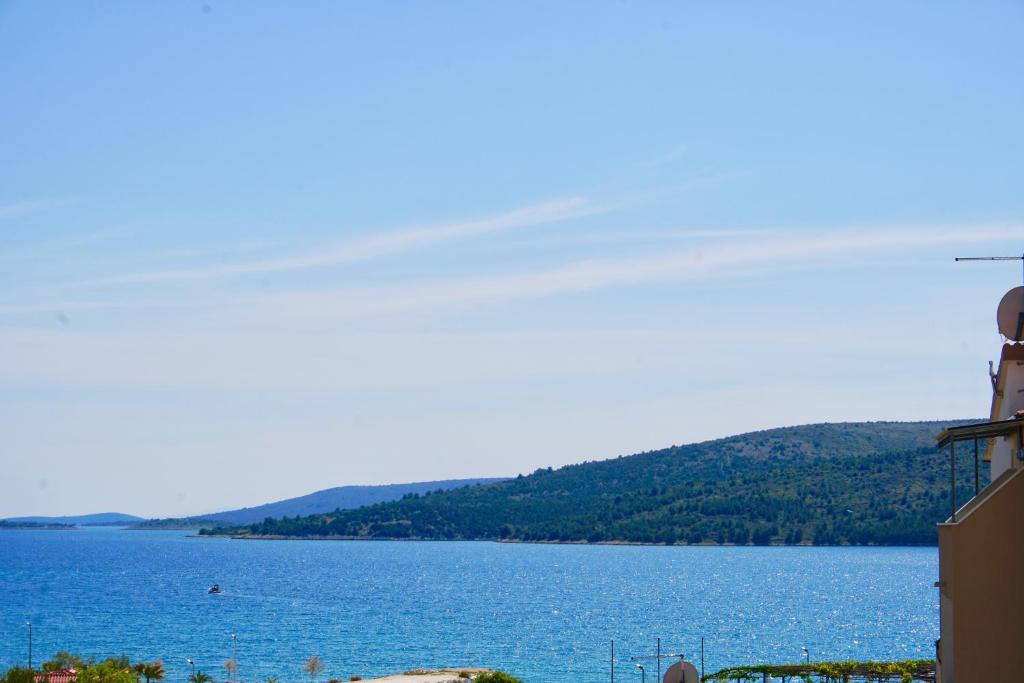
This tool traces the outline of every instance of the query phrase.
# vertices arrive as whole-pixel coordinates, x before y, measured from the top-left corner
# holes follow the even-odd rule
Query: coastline
[[[533,541],[480,538],[453,539],[449,538],[395,538],[344,536],[299,536],[232,534],[191,534],[189,538],[218,538],[232,540],[271,541],[360,541],[383,542],[391,541],[406,542],[462,542],[534,545],[609,546],[664,547],[720,547],[725,548],[748,547],[799,548],[803,547],[878,548],[937,548],[938,544],[894,545],[867,544],[863,545],[843,544],[816,544],[804,542],[797,544],[772,543],[763,545],[704,542],[697,544],[677,543],[673,544],[611,540],[593,542],[581,540],[575,541],[555,541],[545,540]]]

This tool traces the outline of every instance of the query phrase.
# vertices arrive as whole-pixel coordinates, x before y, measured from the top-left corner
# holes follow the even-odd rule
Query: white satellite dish
[[[669,667],[666,671],[663,677],[663,683],[699,683],[699,677],[696,667],[690,662],[684,660],[680,660]]]
[[[1024,341],[1024,286],[1019,286],[1008,291],[1001,300],[997,309],[997,321],[999,332],[1008,339],[1014,341]]]

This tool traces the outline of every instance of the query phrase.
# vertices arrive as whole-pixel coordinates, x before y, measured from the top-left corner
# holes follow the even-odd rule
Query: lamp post
[[[643,665],[638,663],[637,662],[636,667],[636,668],[640,670],[642,677],[642,683],[645,683],[645,669]]]
[[[190,680],[194,683],[196,675],[195,663],[193,659],[187,657],[186,661],[192,668],[192,676]]]
[[[801,649],[805,657],[807,665],[809,665],[810,659],[808,647],[804,646]]]
[[[26,625],[28,629],[28,666],[29,670],[32,670],[32,625],[31,621],[26,621]]]
[[[232,660],[234,664],[233,676],[235,683],[237,683],[238,678],[237,673],[237,638],[236,634],[232,633],[231,635],[232,643]]]

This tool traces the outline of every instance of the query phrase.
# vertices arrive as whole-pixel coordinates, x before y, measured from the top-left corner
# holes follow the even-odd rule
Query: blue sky
[[[985,362],[999,353],[993,310],[1003,291],[1021,282],[1020,264],[953,264],[954,255],[1020,253],[1024,247],[1024,87],[1024,8],[1018,3],[633,3],[212,3],[0,3],[0,458],[0,515],[118,511],[172,516],[256,504],[335,485],[510,474],[764,428],[819,421],[941,419],[985,414],[990,396]]]

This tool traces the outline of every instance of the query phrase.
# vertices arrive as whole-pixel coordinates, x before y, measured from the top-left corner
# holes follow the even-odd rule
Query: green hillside
[[[319,537],[457,539],[497,539],[530,541],[680,543],[780,543],[920,545],[936,543],[935,524],[949,514],[948,459],[934,450],[934,435],[950,423],[825,423],[770,430],[613,459],[542,470],[504,482],[410,496],[397,501],[326,514],[266,521],[252,526],[212,531],[258,535]],[[960,465],[961,500],[966,500],[973,481],[973,460],[964,456]]]

